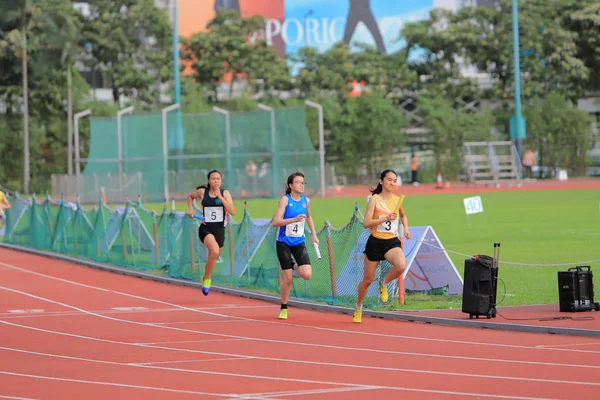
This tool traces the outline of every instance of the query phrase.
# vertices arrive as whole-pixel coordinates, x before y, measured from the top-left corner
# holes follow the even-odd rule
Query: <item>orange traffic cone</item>
[[[440,171],[438,171],[437,175],[437,179],[436,188],[438,189],[442,189],[444,188],[442,180],[442,176]]]

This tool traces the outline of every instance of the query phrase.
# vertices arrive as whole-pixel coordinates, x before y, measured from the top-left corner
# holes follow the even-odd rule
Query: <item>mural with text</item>
[[[254,0],[207,0],[199,2],[195,0],[179,0],[179,16],[180,35],[186,37],[200,31],[204,31],[208,23],[220,9],[236,10],[243,18],[259,14],[267,18],[265,37],[270,46],[274,48],[280,56],[297,52],[299,48],[308,46],[324,51],[340,41],[351,44],[357,42],[373,45],[389,54],[396,52],[405,45],[400,36],[400,30],[408,22],[426,19],[434,5],[434,0]]]

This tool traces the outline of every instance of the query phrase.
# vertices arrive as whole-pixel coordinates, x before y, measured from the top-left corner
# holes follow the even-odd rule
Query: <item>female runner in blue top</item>
[[[230,192],[221,188],[222,178],[220,171],[212,170],[207,175],[208,183],[198,187],[196,191],[188,196],[187,202],[188,206],[188,211],[187,215],[191,218],[194,218],[193,200],[197,198],[202,198],[203,215],[205,219],[201,224],[199,228],[199,237],[201,241],[208,250],[208,255],[205,269],[205,273],[202,279],[202,290],[204,295],[208,295],[211,285],[211,276],[217,261],[221,254],[225,239],[225,225],[227,218],[226,213],[234,217],[236,212]]]
[[[272,222],[272,226],[279,227],[276,244],[277,255],[283,272],[283,282],[281,288],[281,307],[278,319],[287,319],[288,315],[287,304],[291,288],[293,277],[292,269],[296,271],[301,278],[308,281],[312,275],[312,269],[310,259],[305,244],[305,221],[307,222],[312,234],[312,240],[315,245],[319,243],[310,210],[310,200],[303,194],[305,186],[304,174],[297,172],[288,176],[286,194],[282,196]]]

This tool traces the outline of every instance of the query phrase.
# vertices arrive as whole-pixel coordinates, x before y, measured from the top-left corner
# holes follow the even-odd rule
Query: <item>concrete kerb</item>
[[[438,325],[508,331],[592,337],[600,337],[600,331],[596,330],[571,328],[510,324],[487,322],[483,320],[462,320],[446,318],[410,315],[399,312],[392,312],[363,310],[363,317],[370,317],[405,322],[411,322]],[[202,285],[198,282],[158,275],[119,266],[102,263],[67,255],[39,250],[0,242],[0,247],[74,263],[84,266],[100,270],[159,282],[200,289]],[[240,297],[264,301],[276,304],[280,302],[279,296],[259,292],[251,290],[213,285],[211,291]],[[322,312],[331,312],[341,314],[352,315],[354,310],[350,308],[290,298],[288,305],[298,308]]]

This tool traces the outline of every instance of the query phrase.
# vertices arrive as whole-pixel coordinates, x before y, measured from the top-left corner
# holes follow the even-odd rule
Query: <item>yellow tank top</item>
[[[373,195],[372,198],[375,202],[375,206],[373,215],[373,219],[383,219],[392,212],[398,213],[404,199],[404,195],[399,196],[393,195],[390,200],[386,202],[378,195]],[[371,228],[371,235],[380,239],[391,239],[398,236],[399,217],[394,221],[383,221],[382,223]]]

